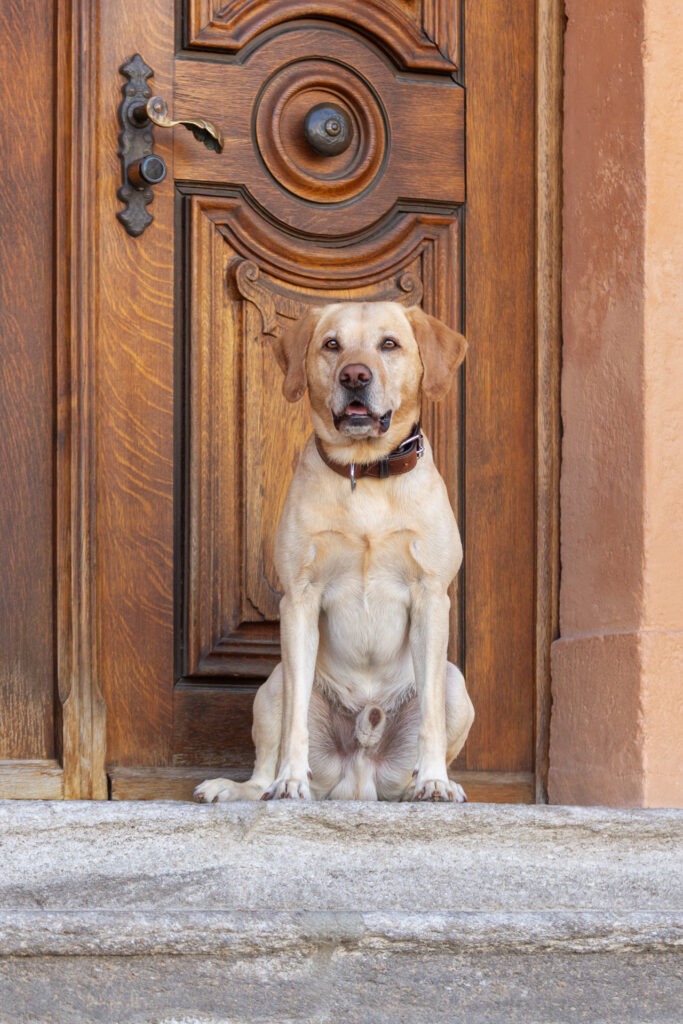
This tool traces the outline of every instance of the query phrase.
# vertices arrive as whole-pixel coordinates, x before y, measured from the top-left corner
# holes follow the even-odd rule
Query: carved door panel
[[[298,452],[309,431],[305,404],[287,405],[271,348],[272,338],[309,306],[333,299],[392,298],[424,309],[467,333],[471,347],[464,373],[443,404],[425,406],[423,422],[461,523],[467,558],[452,594],[451,655],[465,670],[478,718],[457,768],[474,798],[532,799],[534,714],[533,224],[533,4],[524,2],[513,17],[503,3],[470,12],[453,0],[327,3],[187,0],[178,12],[171,0],[153,0],[142,12],[109,0],[99,10],[96,253],[96,349],[93,356],[94,549],[96,553],[97,677],[106,710],[106,763],[113,797],[187,796],[206,767],[244,776],[252,762],[250,724],[253,693],[278,659],[278,581],[272,565],[275,526]],[[170,170],[147,209],[154,221],[134,239],[117,219],[116,183],[121,173],[109,136],[123,81],[118,66],[138,51],[152,70],[148,88],[166,99],[174,118],[208,118],[225,136],[222,152],[209,149],[182,128],[154,130],[155,146]],[[318,152],[303,134],[306,115],[323,105],[334,111],[325,121],[327,151]],[[468,101],[468,168],[465,163],[465,96]]]

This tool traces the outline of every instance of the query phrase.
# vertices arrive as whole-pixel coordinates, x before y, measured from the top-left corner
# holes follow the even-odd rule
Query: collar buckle
[[[392,452],[388,458],[395,457],[410,453],[415,446],[417,459],[424,455],[424,449],[423,436],[419,424],[415,424],[414,431],[411,435],[398,445],[396,449]]]

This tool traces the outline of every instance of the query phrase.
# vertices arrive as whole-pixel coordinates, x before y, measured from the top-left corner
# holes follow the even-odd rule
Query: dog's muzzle
[[[372,407],[372,395],[373,375],[371,369],[364,364],[349,364],[340,371],[338,379],[339,401],[335,403],[340,411],[333,412],[334,427],[343,434],[364,436],[377,432],[383,434],[388,430],[392,415],[392,410],[381,413],[376,412]]]

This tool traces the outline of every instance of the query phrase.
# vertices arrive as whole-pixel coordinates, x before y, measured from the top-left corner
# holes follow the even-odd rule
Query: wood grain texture
[[[167,800],[190,801],[196,786],[206,779],[225,776],[241,782],[249,777],[251,771],[232,764],[203,768],[180,767],[151,769],[115,768],[110,771],[110,792],[112,800]],[[478,772],[452,772],[453,778],[463,786],[470,803],[534,803],[534,778],[532,773]]]
[[[208,686],[180,684],[174,692],[173,766],[224,765],[227,758],[233,767],[250,775],[254,759],[254,749],[251,737],[252,707],[256,686],[230,686],[212,685]]]
[[[96,340],[94,316],[97,281],[90,248],[99,212],[91,183],[96,177],[95,150],[91,125],[95,121],[97,9],[84,0],[58,5],[56,53],[56,114],[55,191],[60,200],[54,204],[56,252],[63,255],[56,261],[54,319],[55,328],[56,424],[57,438],[55,525],[56,554],[58,735],[60,756],[64,767],[64,797],[104,799],[108,784],[104,770],[106,710],[97,675],[97,636],[94,601],[92,513],[94,497],[93,434],[93,374]]]
[[[465,5],[465,79],[468,101],[465,332],[469,342],[466,372],[465,528],[466,532],[466,676],[477,716],[467,744],[467,767],[485,770],[530,771],[534,765],[535,671],[535,263],[534,259],[535,195],[535,3],[528,0],[511,5],[499,0],[482,5]]]
[[[191,801],[193,792],[196,786],[207,778],[221,777],[221,772],[215,768],[192,768],[164,767],[152,769],[123,767],[111,768],[109,776],[111,800],[164,800]],[[250,771],[230,768],[230,777],[242,782],[250,776]]]
[[[242,63],[177,61],[174,104],[177,114],[199,112],[222,129],[226,144],[220,156],[196,144],[186,132],[177,137],[175,157],[177,179],[188,182],[199,181],[219,187],[229,183],[241,183],[255,202],[296,235],[304,233],[343,240],[374,225],[383,215],[388,215],[400,199],[426,204],[461,203],[464,199],[464,90],[449,76],[399,76],[365,41],[333,26],[293,29],[267,40]],[[287,188],[289,179],[277,180],[266,166],[267,154],[258,153],[258,111],[269,95],[263,84],[281,76],[290,65],[308,70],[313,52],[320,69],[320,86],[341,69],[352,68],[359,95],[369,81],[388,141],[382,169],[355,200],[337,208],[333,195],[326,198],[319,180],[316,195],[315,176],[310,177],[310,194],[314,200],[305,204]],[[297,154],[289,153],[293,167],[301,166]],[[317,158],[321,167],[327,158]],[[347,96],[355,94],[351,84]]]
[[[458,67],[460,41],[460,0],[365,0],[357,5],[344,0],[324,0],[313,5],[306,0],[242,0],[219,4],[211,0],[186,0],[187,45],[199,49],[214,49],[235,52],[246,46],[259,34],[298,19],[314,17],[339,23],[366,36],[389,54],[402,68],[453,72]]]
[[[43,800],[62,800],[65,796],[65,780],[63,768],[55,760],[0,760],[0,799]]]
[[[54,660],[53,427],[53,205],[54,201],[52,121],[55,103],[51,74],[53,38],[54,3],[37,7],[11,1],[0,8],[0,179],[2,183],[2,230],[0,234],[0,418],[3,426],[0,444],[0,565],[3,573],[0,589],[0,758],[51,758],[55,756]],[[16,119],[19,82],[21,86],[22,118]]]
[[[536,800],[547,803],[551,698],[550,687],[550,646],[559,634],[559,584],[560,570],[559,509],[561,421],[560,414],[562,178],[562,108],[564,5],[561,0],[537,0],[537,67],[536,170],[537,192],[536,228],[536,317],[537,470],[536,695]]]
[[[104,0],[99,6],[100,20],[96,60],[101,85],[95,117],[98,219],[91,247],[97,278],[94,318],[97,347],[94,366],[94,468],[96,495],[94,521],[98,631],[98,671],[107,708],[107,757],[111,763],[165,764],[171,757],[173,664],[174,432],[174,319],[173,156],[170,133],[157,132],[154,149],[166,160],[170,178],[156,190],[151,210],[156,219],[141,238],[130,238],[117,219],[120,166],[117,154],[117,109],[121,96],[120,65],[138,51],[154,70],[153,88],[162,96],[171,96],[174,34],[173,5],[164,0],[134,6],[122,0]]]
[[[535,782],[533,772],[506,772],[462,771],[454,770],[448,773],[464,787],[469,803],[519,803],[530,804],[535,802]]]

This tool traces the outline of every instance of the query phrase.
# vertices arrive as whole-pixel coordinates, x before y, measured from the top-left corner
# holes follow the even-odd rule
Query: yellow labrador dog
[[[284,396],[294,403],[309,389],[313,429],[289,489],[276,538],[276,566],[284,591],[280,607],[282,660],[255,696],[253,728],[257,759],[251,779],[243,784],[225,779],[206,780],[194,792],[198,802],[285,798],[464,801],[464,791],[448,777],[447,767],[462,748],[475,715],[460,671],[447,660],[449,601],[447,590],[463,559],[460,538],[447,493],[419,427],[421,398],[440,399],[445,395],[466,352],[466,339],[419,309],[381,302],[334,304],[307,314],[273,346],[285,375]]]

